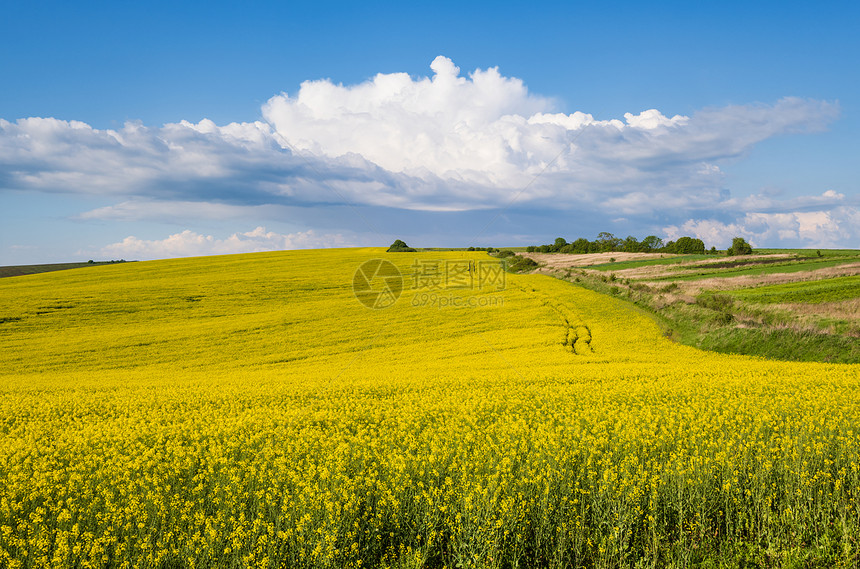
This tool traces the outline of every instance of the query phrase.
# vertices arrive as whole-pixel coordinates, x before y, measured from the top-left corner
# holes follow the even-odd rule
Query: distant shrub
[[[738,255],[747,255],[752,254],[753,251],[751,246],[744,239],[740,237],[734,237],[733,240],[732,245],[727,251],[727,255],[731,256]]]
[[[531,258],[525,257],[518,255],[514,255],[513,257],[509,257],[509,259],[506,263],[506,267],[508,271],[518,273],[530,271],[539,267],[539,264]]]
[[[387,250],[387,252],[414,252],[417,250],[410,247],[403,241],[397,238],[393,243]]]

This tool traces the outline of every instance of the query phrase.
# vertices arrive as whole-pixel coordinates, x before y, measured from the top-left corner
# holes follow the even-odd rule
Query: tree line
[[[717,254],[717,249],[713,246],[707,251],[704,243],[701,239],[685,236],[664,243],[663,239],[653,235],[648,236],[640,241],[635,236],[628,236],[623,239],[615,236],[608,232],[600,232],[594,241],[583,238],[579,238],[572,242],[567,242],[565,238],[561,237],[556,238],[554,243],[527,247],[527,252],[551,253],[549,252],[568,253],[639,252],[682,254]],[[740,255],[752,253],[752,248],[743,238],[735,237],[732,246],[726,252],[730,255]]]

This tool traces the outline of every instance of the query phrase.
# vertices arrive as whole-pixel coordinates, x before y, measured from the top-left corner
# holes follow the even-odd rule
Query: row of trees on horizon
[[[640,241],[634,236],[628,236],[623,239],[615,236],[608,232],[600,232],[594,242],[584,238],[579,238],[569,244],[564,237],[557,237],[554,243],[536,246],[527,246],[527,252],[535,252],[548,253],[552,252],[565,253],[642,252],[680,254],[717,254],[717,249],[713,246],[707,251],[704,243],[701,239],[685,236],[673,241],[664,242],[661,238],[651,235],[646,237]],[[742,238],[735,238],[731,248],[727,251],[730,255],[748,254],[752,252],[750,245]]]

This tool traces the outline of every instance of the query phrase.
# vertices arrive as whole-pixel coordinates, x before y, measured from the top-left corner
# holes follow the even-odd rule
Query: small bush
[[[416,249],[409,247],[403,240],[397,239],[387,250],[387,252],[415,252]]]
[[[718,312],[715,318],[715,322],[721,325],[728,325],[732,323],[734,319],[733,313],[725,312]]]
[[[517,255],[512,256],[506,263],[506,268],[508,271],[518,273],[530,271],[536,269],[539,265],[537,262],[530,258]]]

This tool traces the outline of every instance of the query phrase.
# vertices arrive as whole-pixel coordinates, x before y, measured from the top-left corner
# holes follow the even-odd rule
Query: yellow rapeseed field
[[[860,529],[860,365],[784,363],[703,352],[670,343],[652,321],[629,305],[545,276],[501,274],[486,253],[385,253],[381,248],[266,253],[113,265],[0,279],[0,567],[562,567],[689,566],[715,559],[764,566],[857,565]],[[353,293],[357,268],[377,257],[394,262],[403,276],[401,297],[385,308],[367,308]]]

